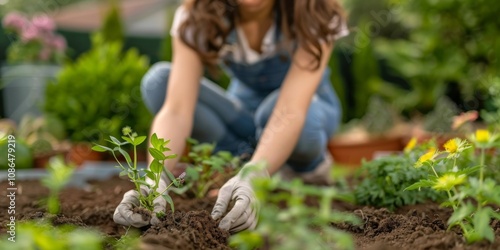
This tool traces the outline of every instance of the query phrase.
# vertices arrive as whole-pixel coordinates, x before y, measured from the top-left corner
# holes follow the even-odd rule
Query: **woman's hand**
[[[139,194],[137,190],[133,189],[128,191],[124,194],[123,198],[119,205],[116,208],[113,217],[114,222],[126,226],[132,226],[138,228],[143,227],[149,225],[156,225],[160,223],[160,221],[156,215],[159,212],[165,212],[166,208],[166,200],[161,196],[158,197],[153,201],[154,209],[150,220],[145,220],[142,215],[134,212],[134,208],[140,207]],[[170,182],[164,173],[162,174],[157,191],[160,192],[164,191]],[[151,190],[147,187],[141,184],[140,190],[142,195],[148,195]],[[147,181],[152,181],[148,179]]]
[[[214,220],[219,219],[227,210],[230,201],[234,200],[236,201],[234,206],[220,222],[219,227],[222,229],[227,230],[231,233],[235,233],[247,229],[254,229],[257,223],[258,209],[255,194],[252,187],[252,180],[259,178],[269,178],[269,175],[266,169],[260,169],[253,164],[247,163],[240,171],[237,175],[224,184],[222,188],[220,189],[218,198],[211,215]]]

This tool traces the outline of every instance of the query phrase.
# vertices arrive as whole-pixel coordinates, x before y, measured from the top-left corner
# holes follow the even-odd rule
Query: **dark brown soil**
[[[230,249],[227,245],[229,236],[229,232],[220,230],[216,221],[212,220],[209,213],[203,210],[201,211],[190,211],[186,213],[178,211],[172,216],[172,214],[166,215],[160,226],[152,226],[146,231],[143,240],[143,246],[147,246],[148,249],[191,249],[195,250],[200,249]]]
[[[369,207],[365,207],[355,210],[354,213],[363,220],[363,226],[340,225],[339,227],[353,233],[356,240],[357,249],[394,249],[399,250],[403,249],[422,250],[439,250],[443,249],[462,250],[487,249],[489,250],[500,249],[500,224],[497,220],[492,223],[496,236],[495,243],[483,242],[467,245],[458,229],[454,228],[448,231],[446,223],[451,213],[451,209],[446,208],[442,208],[435,204],[430,203],[403,207],[393,213],[384,208],[377,209]]]
[[[491,222],[495,230],[496,239],[495,243],[484,242],[467,245],[457,229],[446,231],[446,222],[450,214],[450,210],[441,208],[434,203],[404,207],[392,213],[385,209],[377,209],[369,207],[360,207],[345,203],[336,202],[334,208],[344,211],[352,211],[365,221],[363,226],[337,225],[336,226],[352,233],[355,237],[357,249],[397,249],[426,250],[441,249],[468,250],[485,249],[489,250],[500,249],[500,221]],[[66,188],[61,195],[61,215],[51,217],[45,214],[45,210],[41,206],[41,200],[48,195],[48,190],[41,186],[38,181],[17,181],[18,191],[16,195],[16,221],[40,218],[51,218],[54,225],[69,224],[95,228],[107,235],[114,238],[118,238],[127,233],[127,228],[114,223],[112,219],[115,207],[120,201],[124,193],[134,187],[131,182],[114,177],[108,180],[92,182],[87,188]],[[215,197],[192,200],[173,195],[176,206],[175,216],[167,215],[162,226],[146,228],[139,232],[142,236],[141,248],[146,249],[227,249],[228,233],[217,229],[217,223],[210,218],[209,214],[215,202]],[[0,186],[0,228],[0,234],[5,234],[9,216],[6,212],[8,208],[7,197],[7,183],[3,182]]]

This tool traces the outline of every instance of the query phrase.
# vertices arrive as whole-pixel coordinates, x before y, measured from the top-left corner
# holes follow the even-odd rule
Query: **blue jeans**
[[[217,143],[217,150],[226,150],[238,155],[244,153],[252,153],[255,146],[273,110],[279,94],[279,89],[262,95],[234,79],[227,92],[206,78],[202,78],[200,86],[198,101],[195,109],[193,129],[191,137],[203,142]],[[341,109],[337,98],[327,79],[330,76],[328,72],[318,88],[317,93],[313,98],[309,108],[304,126],[298,141],[291,155],[287,161],[288,165],[298,172],[308,172],[314,170],[324,159],[328,141],[340,123],[341,115]],[[152,66],[142,80],[141,90],[144,102],[152,113],[157,113],[165,101],[166,89],[171,67],[169,62],[159,62]]]

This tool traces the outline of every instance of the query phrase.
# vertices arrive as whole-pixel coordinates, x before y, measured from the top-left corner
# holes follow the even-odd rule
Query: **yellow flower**
[[[409,152],[412,150],[413,150],[417,143],[417,139],[414,137],[412,137],[410,141],[407,144],[404,149],[404,152],[408,153]]]
[[[422,166],[425,163],[429,161],[433,161],[436,155],[437,151],[437,150],[433,148],[432,147],[429,151],[420,157],[415,165],[416,168],[418,168]]]
[[[444,174],[442,177],[438,178],[436,184],[432,185],[435,190],[449,191],[455,186],[461,184],[465,181],[466,177],[466,175],[461,175],[457,176],[456,174]]]
[[[451,158],[458,157],[460,153],[464,151],[466,149],[470,148],[470,144],[465,140],[459,139],[460,138],[455,138],[447,141],[444,145],[445,150],[448,154],[447,158]]]
[[[451,154],[453,154],[457,152],[458,148],[457,139],[454,138],[447,141],[444,145],[445,151]]]
[[[490,139],[490,134],[488,130],[482,129],[478,129],[475,134],[476,140],[477,142],[481,143],[485,143],[489,141]]]

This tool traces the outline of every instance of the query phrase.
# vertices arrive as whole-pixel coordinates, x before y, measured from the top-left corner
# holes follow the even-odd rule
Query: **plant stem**
[[[153,200],[160,196],[168,190],[174,183],[175,182],[171,182],[162,192],[158,193],[158,195],[154,196],[154,199]]]
[[[136,171],[134,171],[134,179],[132,181],[134,184],[136,189],[139,194],[139,196],[143,196],[142,195],[140,191],[140,187],[136,181],[134,180],[137,180]],[[120,162],[117,158],[114,152],[115,151],[111,151],[113,156],[114,157],[116,161],[123,170],[127,169],[120,163]],[[131,168],[134,170],[134,168],[130,167]]]
[[[483,184],[484,174],[485,157],[485,148],[481,148],[480,165],[480,177],[479,175],[480,189],[481,189]]]
[[[437,178],[439,178],[439,177],[436,171],[435,170],[434,166],[435,165],[431,164],[431,167],[433,171]]]
[[[449,200],[452,204],[454,212],[455,210],[456,212],[457,207],[456,205],[452,200],[452,196],[450,191],[448,189],[447,191],[447,195],[448,193]]]

